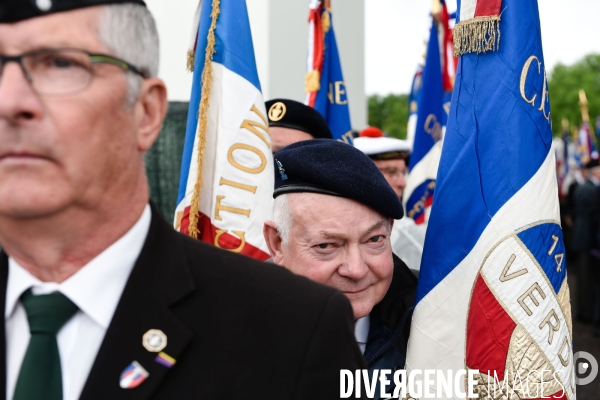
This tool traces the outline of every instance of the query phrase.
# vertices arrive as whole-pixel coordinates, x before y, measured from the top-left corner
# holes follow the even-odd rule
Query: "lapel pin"
[[[167,336],[161,330],[155,329],[150,329],[143,335],[143,339],[142,343],[145,349],[149,351],[149,352],[153,352],[157,353],[163,350],[167,345]]]
[[[156,362],[165,366],[170,369],[176,362],[174,358],[163,352],[160,352],[155,359]]]
[[[137,361],[133,361],[122,373],[120,377],[120,387],[124,389],[132,389],[140,385],[149,375],[149,374]]]

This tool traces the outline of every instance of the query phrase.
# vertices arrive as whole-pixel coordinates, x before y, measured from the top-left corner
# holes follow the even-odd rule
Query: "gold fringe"
[[[486,16],[484,17],[478,17],[465,21],[459,22],[453,29],[454,38],[453,43],[453,56],[458,57],[468,53],[484,53],[488,51],[495,51],[499,49],[500,41],[500,16]]]
[[[328,10],[324,10],[321,16],[321,21],[323,34],[327,33],[330,29],[331,27],[331,23]]]
[[[313,70],[309,72],[308,72],[305,77],[305,91],[306,93],[315,92],[320,90],[320,74],[318,70]]]
[[[194,72],[195,52],[192,50],[188,50],[187,55],[187,71],[190,72]]]
[[[199,124],[197,134],[198,139],[197,178],[191,203],[189,227],[189,234],[191,237],[198,238],[200,232],[197,226],[198,221],[200,194],[203,184],[203,161],[206,144],[206,136],[208,119],[207,114],[209,106],[209,101],[212,84],[212,58],[215,52],[215,43],[216,45],[215,32],[217,20],[220,10],[220,0],[212,0],[211,23],[208,34],[204,68],[202,78],[202,91],[199,110]]]

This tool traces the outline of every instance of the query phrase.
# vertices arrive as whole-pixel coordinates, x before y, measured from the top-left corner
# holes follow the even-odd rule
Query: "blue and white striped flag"
[[[407,358],[407,372],[428,369],[459,371],[465,369],[479,369],[477,389],[480,398],[536,399],[550,397],[575,400],[571,313],[567,280],[565,250],[560,222],[554,153],[551,149],[552,137],[549,97],[541,39],[537,0],[459,0],[459,20],[454,30],[454,50],[460,59],[426,238]],[[441,398],[466,398],[430,384],[426,388]],[[462,374],[463,390],[466,382]]]

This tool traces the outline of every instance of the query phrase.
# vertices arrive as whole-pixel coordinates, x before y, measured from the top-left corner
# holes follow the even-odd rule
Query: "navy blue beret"
[[[284,127],[299,130],[307,133],[316,138],[332,139],[333,137],[326,121],[318,111],[302,103],[293,100],[285,99],[274,99],[265,102],[270,127]]]
[[[369,157],[359,150],[348,144],[338,141],[323,139],[316,139],[297,142],[283,148],[275,154],[275,189],[273,194],[274,198],[284,193],[309,192],[325,194],[348,198],[366,205],[387,217],[400,220],[404,214],[401,202],[382,174]]]
[[[124,3],[133,3],[145,6],[144,0],[0,0],[0,23],[6,23],[19,21],[48,14],[65,11],[92,6],[109,4]]]
[[[584,165],[584,169],[592,169],[596,167],[600,166],[600,160],[595,158],[592,158]]]

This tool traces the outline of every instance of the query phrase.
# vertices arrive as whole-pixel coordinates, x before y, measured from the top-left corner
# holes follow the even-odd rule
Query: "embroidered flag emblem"
[[[133,361],[122,373],[120,377],[120,387],[124,389],[132,389],[140,385],[149,375],[149,374],[137,361]]]

